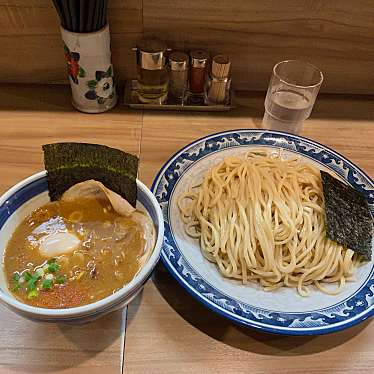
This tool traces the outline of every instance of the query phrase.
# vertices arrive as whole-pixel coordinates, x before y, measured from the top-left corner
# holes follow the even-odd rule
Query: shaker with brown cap
[[[146,103],[156,103],[161,104],[166,101],[168,93],[168,84],[169,80],[165,62],[166,45],[161,41],[155,38],[150,38],[148,39],[143,39],[139,44],[137,48],[137,62],[138,84],[138,97],[141,102]]]
[[[195,50],[190,53],[191,61],[190,81],[190,85],[189,89],[191,93],[196,94],[203,94],[205,89],[205,84],[208,65],[209,55],[206,51],[200,50]]]
[[[170,85],[169,92],[172,97],[176,99],[183,99],[186,93],[188,85],[188,76],[189,62],[189,58],[187,54],[183,52],[176,51],[171,53],[169,57],[170,73]]]

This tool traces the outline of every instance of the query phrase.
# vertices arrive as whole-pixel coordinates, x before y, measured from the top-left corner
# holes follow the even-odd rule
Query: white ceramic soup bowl
[[[63,309],[51,309],[35,307],[25,304],[16,299],[8,289],[4,271],[3,260],[0,270],[0,300],[9,308],[18,314],[33,320],[51,322],[83,323],[93,320],[113,311],[121,308],[128,304],[144,286],[159,259],[162,245],[164,230],[163,218],[159,204],[150,190],[141,182],[137,179],[138,195],[137,207],[146,211],[154,223],[156,231],[156,243],[152,254],[146,263],[133,280],[112,295],[93,303],[78,307]],[[42,171],[29,177],[17,184],[0,197],[0,252],[2,259],[8,242],[14,231],[24,218],[35,209],[50,201],[48,193],[46,171]]]

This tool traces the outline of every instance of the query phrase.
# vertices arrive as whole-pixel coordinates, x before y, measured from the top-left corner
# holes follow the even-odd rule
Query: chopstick
[[[65,16],[64,15],[61,3],[61,1],[57,0],[53,0],[54,5],[60,19],[60,22],[63,27],[66,28]]]
[[[85,0],[79,0],[79,32],[81,32],[81,33],[86,31],[85,25],[86,13],[86,4]]]
[[[104,18],[104,9],[105,5],[104,0],[101,0],[100,18],[100,29],[104,27],[105,23]]]
[[[103,18],[103,28],[107,23],[107,12],[108,4],[108,0],[104,0],[103,3],[104,3]]]
[[[66,0],[62,0],[63,9],[65,16],[66,26],[65,28],[70,31],[72,31],[72,27],[71,16],[69,9],[68,2]]]
[[[94,26],[94,15],[96,4],[96,0],[89,0],[88,3],[88,9],[86,23],[86,30],[87,32],[91,32],[93,30]]]
[[[98,30],[102,27],[100,27],[101,23],[100,11],[101,7],[101,0],[95,0],[96,2],[95,6],[94,19],[94,30],[91,31],[95,31]]]
[[[75,0],[69,0],[68,2],[68,6],[70,13],[71,18],[72,30],[74,32],[78,32],[79,30],[79,22],[77,8],[78,2]],[[63,0],[66,1],[68,0]]]
[[[103,28],[107,23],[107,14],[108,0],[52,0],[60,19],[61,26],[70,31],[80,33],[97,31]]]

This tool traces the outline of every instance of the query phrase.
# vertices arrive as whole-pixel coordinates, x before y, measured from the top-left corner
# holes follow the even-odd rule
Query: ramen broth
[[[16,229],[7,246],[4,257],[4,265],[9,288],[17,299],[33,306],[49,308],[66,308],[79,306],[94,302],[110,295],[130,281],[140,269],[142,256],[146,247],[146,240],[142,225],[132,216],[124,217],[115,212],[108,200],[86,199],[71,201],[58,201],[49,203],[31,213]],[[54,254],[48,257],[48,253]]]

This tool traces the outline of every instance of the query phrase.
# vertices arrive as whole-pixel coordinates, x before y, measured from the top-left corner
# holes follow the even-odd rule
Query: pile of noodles
[[[209,260],[217,264],[219,270],[225,277],[238,279],[245,283],[256,280],[265,290],[271,291],[283,286],[296,288],[300,295],[305,296],[309,294],[308,286],[313,284],[324,293],[337,294],[352,277],[360,259],[354,252],[326,238],[324,202],[320,171],[311,165],[303,162],[297,158],[282,160],[278,154],[271,154],[261,150],[254,150],[241,157],[229,157],[208,171],[199,185],[193,187],[179,197],[178,204],[186,231],[191,237],[199,238],[202,253]],[[327,283],[333,283],[337,285],[333,290],[323,285]]]

